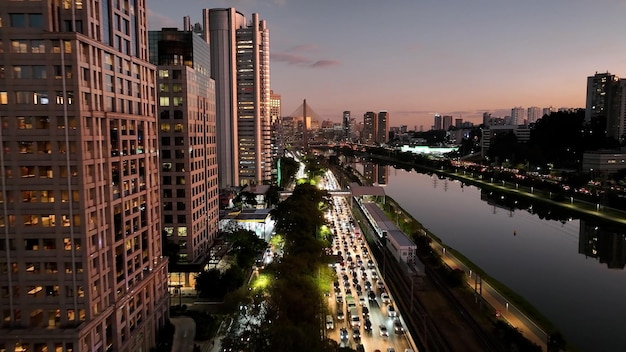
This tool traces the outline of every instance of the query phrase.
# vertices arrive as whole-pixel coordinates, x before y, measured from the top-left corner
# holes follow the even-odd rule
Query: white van
[[[326,329],[334,329],[334,321],[332,316],[330,315],[326,315]]]

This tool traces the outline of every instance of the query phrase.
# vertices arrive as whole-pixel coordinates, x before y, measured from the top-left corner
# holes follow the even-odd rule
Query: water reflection
[[[598,221],[590,218],[586,219],[582,218],[580,220],[578,253],[596,259],[611,269],[623,269],[626,265],[626,232],[623,226],[615,225],[611,223]],[[528,198],[515,196],[507,193],[485,190],[481,190],[481,199],[491,205],[495,214],[497,208],[508,212],[510,217],[513,217],[516,210],[524,210],[531,214],[537,215],[541,219],[559,221],[563,224],[572,220],[574,215],[565,209],[558,207],[553,207],[541,202],[532,202]]]

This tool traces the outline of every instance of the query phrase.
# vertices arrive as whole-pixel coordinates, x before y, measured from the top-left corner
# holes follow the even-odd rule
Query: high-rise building
[[[534,123],[542,117],[542,109],[538,107],[529,107],[527,110],[527,124]]]
[[[0,78],[0,134],[3,151],[0,157],[2,173],[0,198],[3,205],[0,220],[3,238],[0,242],[0,351],[146,351],[155,346],[156,330],[167,322],[168,312],[167,260],[162,257],[161,244],[158,137],[156,110],[155,67],[148,62],[148,49],[145,1],[111,1],[89,2],[75,1],[3,1],[0,11],[2,21],[0,66],[4,69]]]
[[[276,160],[284,155],[284,146],[283,133],[281,132],[282,124],[281,95],[276,93],[272,90],[270,90],[270,100],[269,104],[270,114],[270,133],[271,139],[270,144],[271,146],[270,151],[272,160]],[[275,164],[271,164],[273,168],[272,173],[272,177],[277,176],[276,171]]]
[[[162,208],[162,232],[168,239],[179,246],[178,270],[185,273],[183,282],[173,282],[172,277],[177,279],[183,276],[170,274],[170,286],[193,286],[193,276],[189,273],[199,271],[217,234],[219,217],[218,168],[216,146],[215,83],[210,77],[210,49],[208,44],[193,32],[166,28],[159,31],[149,31],[150,62],[157,66],[159,133],[160,167]]]
[[[442,118],[442,129],[447,131],[449,128],[453,126],[453,116],[448,115],[444,115]]]
[[[443,128],[443,123],[442,116],[439,114],[435,114],[434,117],[434,121],[433,130],[442,130]]]
[[[620,78],[609,73],[596,73],[596,75],[587,77],[587,90],[586,99],[585,122],[597,121],[603,125],[607,137],[619,138],[619,127],[620,123],[621,91]]]
[[[512,125],[521,125],[525,124],[526,117],[524,108],[520,106],[519,107],[515,107],[511,109],[511,113],[509,123],[507,124]]]
[[[375,142],[380,145],[388,143],[389,129],[389,113],[386,111],[380,111],[376,122],[376,126],[375,130],[376,138]]]
[[[542,115],[541,117],[548,115],[549,116],[553,111],[554,113],[554,109],[551,105],[550,107],[544,108],[542,110]]]
[[[249,22],[243,14],[231,8],[204,10],[204,24],[209,26],[208,36],[205,28],[204,34],[211,46],[211,76],[216,82],[216,111],[217,115],[219,182],[220,188],[238,187],[243,185],[259,183],[271,179],[270,122],[270,87],[269,30],[265,21],[259,20],[258,14],[253,14]]]
[[[491,123],[491,113],[487,112],[485,112],[483,113],[482,124],[485,126],[489,126]]]
[[[376,137],[377,113],[370,111],[364,114],[363,127],[363,132],[361,140],[363,144],[371,145],[374,144]]]
[[[343,141],[351,141],[351,120],[350,116],[351,112],[349,111],[344,111],[343,114],[342,124],[343,134]]]

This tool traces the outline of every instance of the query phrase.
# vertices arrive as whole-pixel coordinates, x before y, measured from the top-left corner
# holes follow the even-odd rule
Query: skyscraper
[[[362,143],[369,145],[374,144],[376,137],[377,115],[375,112],[369,111],[364,114],[363,126]]]
[[[435,114],[434,117],[434,121],[433,130],[441,130],[443,129],[443,125],[442,116],[439,114]]]
[[[343,136],[343,141],[351,141],[351,112],[349,111],[344,111],[343,114],[342,122]]]
[[[252,15],[252,21],[247,21],[243,14],[231,8],[206,10],[204,23],[209,25],[209,42],[211,46],[211,76],[216,82],[216,104],[218,139],[219,188],[233,187],[262,182],[271,178],[270,125],[270,111],[269,106],[270,90],[269,30],[265,21],[261,21],[256,13]]]
[[[385,144],[388,142],[389,130],[389,113],[386,111],[379,111],[376,123],[376,127],[375,131],[376,135],[376,140],[374,141],[378,144]]]
[[[448,115],[444,115],[442,118],[442,129],[447,131],[452,125],[453,127],[453,116]]]
[[[270,94],[270,104],[269,102],[270,115],[271,155],[272,160],[276,160],[284,155],[284,142],[282,128],[282,124],[281,95],[274,93],[271,89]],[[273,162],[272,178],[277,177],[277,171]]]
[[[151,63],[157,66],[159,133],[159,147],[161,159],[161,170],[162,224],[163,234],[180,248],[178,261],[180,270],[185,272],[185,281],[174,285],[193,286],[189,272],[198,272],[218,231],[219,203],[217,177],[218,170],[216,145],[215,85],[210,76],[210,47],[204,40],[191,31],[181,31],[170,28],[165,28],[160,31],[149,31]]]
[[[144,1],[103,1],[98,2],[72,1],[3,1],[0,10],[2,22],[0,67],[7,69],[0,78],[0,134],[3,151],[0,155],[2,212],[0,216],[3,238],[0,242],[0,350],[19,351],[147,351],[155,345],[156,330],[165,324],[168,316],[167,261],[161,255],[159,172],[154,65],[149,64]]]

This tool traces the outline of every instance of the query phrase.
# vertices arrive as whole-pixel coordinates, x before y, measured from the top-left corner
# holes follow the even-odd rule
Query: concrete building
[[[623,169],[626,169],[626,153],[608,150],[601,150],[597,151],[591,151],[583,153],[582,170],[586,172],[593,172],[595,176],[611,174]]]
[[[538,107],[529,107],[527,110],[527,122],[528,124],[537,122],[537,121],[543,117],[542,113],[542,109]]]
[[[190,31],[180,31],[176,29],[166,28],[160,31],[149,31],[150,49],[150,61],[157,66],[159,133],[162,208],[162,225],[163,233],[171,241],[179,245],[180,249],[178,263],[182,266],[195,267],[196,272],[205,260],[209,249],[218,233],[219,205],[215,102],[215,85],[209,74],[210,70],[210,49],[208,44],[197,35]]]
[[[510,118],[508,122],[509,125],[521,125],[526,124],[526,112],[523,107],[519,106],[520,107],[515,107],[511,109],[511,113]]]
[[[443,123],[442,116],[438,114],[435,114],[434,117],[434,121],[433,130],[442,130],[443,128]]]
[[[349,111],[344,111],[343,114],[342,122],[343,134],[343,141],[348,142],[350,142],[352,133],[351,132],[351,112]]]
[[[453,116],[448,115],[444,115],[443,117],[442,115],[442,129],[447,131],[449,128],[453,126]]]
[[[621,86],[619,77],[608,73],[596,73],[596,75],[587,77],[587,91],[586,98],[585,121],[590,122],[597,119],[605,128],[606,136],[617,139],[621,137],[619,134],[620,116],[624,117],[623,109],[619,109],[622,105],[621,98]]]
[[[3,238],[0,242],[0,351],[116,351],[120,352],[147,351],[154,347],[157,330],[168,320],[167,260],[162,257],[161,244],[158,133],[156,107],[155,67],[149,63],[145,1],[3,1],[0,11],[2,21],[0,67],[4,68],[0,88],[0,135],[4,151],[0,158],[3,175],[0,195],[3,206],[0,216]]]
[[[253,14],[249,22],[243,14],[231,8],[204,10],[204,24],[209,27],[208,36],[211,47],[211,76],[216,82],[216,103],[218,142],[219,185],[221,189],[263,182],[271,179],[270,114],[270,56],[269,30],[265,21],[260,20],[258,14]]]
[[[518,142],[523,143],[527,143],[530,139],[530,128],[526,125],[493,125],[482,129],[481,148],[481,155],[484,157],[487,153],[490,147],[492,141],[498,134],[509,133],[513,133],[516,137]]]
[[[270,90],[270,101],[269,105],[270,113],[270,152],[271,160],[275,161],[284,154],[284,143],[283,134],[281,133],[282,125],[282,118],[281,95],[276,93],[272,90]],[[272,180],[276,180],[277,174],[276,163],[272,161]]]
[[[377,113],[370,111],[364,114],[363,125],[363,132],[361,140],[363,144],[372,145],[375,143],[376,139]]]
[[[387,143],[389,138],[389,113],[386,111],[381,111],[378,113],[378,117],[376,121],[375,130],[376,139],[375,142],[380,145]]]

